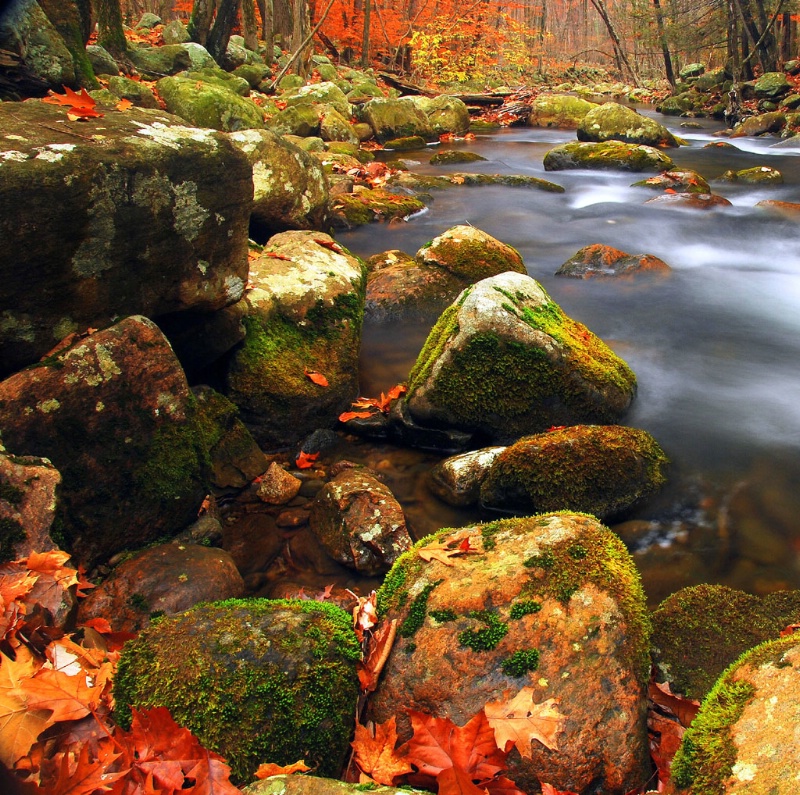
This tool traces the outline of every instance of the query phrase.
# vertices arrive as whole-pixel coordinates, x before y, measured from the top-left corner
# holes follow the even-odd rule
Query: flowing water
[[[488,161],[434,168],[427,163],[435,149],[407,155],[411,171],[431,174],[458,170],[533,175],[565,186],[564,195],[502,186],[458,187],[436,192],[429,209],[401,225],[372,225],[338,235],[343,244],[363,257],[394,248],[414,254],[421,245],[455,224],[470,223],[520,250],[529,271],[569,315],[587,325],[625,359],[637,375],[640,391],[625,423],[651,432],[673,461],[671,483],[662,495],[617,529],[637,558],[649,598],[654,602],[684,585],[714,581],[758,593],[783,588],[800,588],[800,222],[771,215],[754,205],[764,198],[800,203],[800,148],[775,147],[776,139],[733,139],[736,149],[703,147],[721,125],[708,119],[696,130],[680,129],[679,120],[657,117],[690,144],[670,153],[677,166],[698,170],[734,206],[710,211],[669,209],[643,203],[655,193],[629,184],[645,175],[587,170],[544,172],[542,157],[554,145],[576,139],[571,131],[512,128],[455,145],[486,157]],[[431,455],[392,448],[357,445],[348,453],[381,468],[403,504],[416,534],[478,518],[477,514],[449,509],[430,495],[424,487],[424,474],[436,460]],[[423,325],[384,324],[366,326],[362,354],[362,394],[374,395],[406,378],[429,329]],[[596,242],[634,254],[649,253],[664,259],[675,271],[667,281],[640,283],[554,278],[555,270],[581,247]],[[759,165],[777,167],[784,176],[784,186],[758,187],[713,181],[725,171]]]

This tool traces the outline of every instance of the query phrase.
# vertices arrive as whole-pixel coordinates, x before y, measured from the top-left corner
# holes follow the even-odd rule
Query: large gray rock
[[[615,169],[634,172],[649,171],[661,172],[673,168],[674,164],[671,158],[658,149],[645,145],[635,145],[615,140],[609,140],[604,142],[572,142],[555,147],[546,153],[543,163],[546,171],[583,168],[602,170]]]
[[[609,102],[592,109],[584,116],[577,129],[577,136],[579,141],[603,142],[613,140],[656,147],[664,146],[679,147],[679,142],[668,129],[654,120],[639,114],[631,108],[617,103]]]
[[[597,107],[597,104],[581,98],[570,95],[550,94],[543,94],[534,99],[531,104],[531,112],[528,118],[527,126],[536,127],[571,129],[577,129],[587,113]]]
[[[129,49],[129,56],[134,64],[141,73],[149,78],[156,79],[176,74],[192,66],[191,57],[184,47],[178,44],[135,49]]]
[[[361,117],[372,129],[377,140],[382,143],[390,140],[412,136],[419,136],[427,140],[431,140],[436,137],[432,126],[425,113],[421,110],[409,99],[380,99],[376,98],[365,103],[361,109]]]
[[[557,425],[569,425],[584,422],[614,423],[628,409],[636,390],[635,376],[624,362],[584,326],[566,316],[537,282],[524,274],[508,272],[481,281],[463,291],[457,300],[446,310],[432,330],[409,377],[409,389],[403,405],[413,420],[421,426],[458,428],[500,441],[507,441]]]
[[[35,361],[71,332],[106,325],[117,317],[137,313],[153,316],[183,310],[213,311],[241,299],[247,276],[247,236],[252,197],[252,170],[245,157],[224,135],[185,126],[168,114],[136,108],[81,122],[79,137],[65,123],[62,109],[42,102],[0,103],[0,132],[6,145],[0,156],[0,277],[0,375]],[[36,289],[31,289],[31,274],[36,274]]]
[[[462,135],[469,130],[470,122],[469,110],[464,102],[456,97],[445,95],[440,95],[432,98],[418,96],[410,98],[418,108],[425,112],[435,135],[452,134]]]
[[[282,94],[281,99],[289,106],[300,104],[328,105],[334,107],[344,118],[349,118],[351,114],[351,107],[349,101],[343,91],[334,83],[327,81],[300,87]]]

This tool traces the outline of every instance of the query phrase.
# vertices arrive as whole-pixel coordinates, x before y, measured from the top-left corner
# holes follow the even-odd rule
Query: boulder
[[[318,776],[286,774],[271,776],[248,785],[241,790],[246,795],[357,795],[363,791],[364,784],[349,783],[335,779],[322,778]],[[410,792],[424,795],[423,791],[411,789],[407,786],[400,788],[371,784],[369,792],[375,795],[405,795]]]
[[[451,134],[462,135],[469,130],[470,122],[470,115],[466,104],[459,98],[447,95],[440,95],[432,98],[421,96],[414,96],[409,98],[427,117],[435,135]]]
[[[531,188],[554,193],[565,193],[565,187],[546,180],[528,175],[508,174],[491,174],[458,172],[448,175],[450,183],[454,185],[472,186],[493,185],[502,185],[507,187],[524,188]]]
[[[601,519],[607,519],[629,510],[657,492],[666,481],[665,469],[668,461],[663,451],[650,434],[643,430],[613,425],[577,425],[523,438],[500,453],[494,461],[480,487],[480,503],[489,508],[526,514],[562,510],[590,513]]]
[[[293,135],[301,137],[317,136],[320,128],[320,121],[317,109],[309,102],[288,107],[273,116],[267,122],[268,128],[279,135]]]
[[[405,218],[424,209],[426,204],[417,197],[400,193],[396,193],[380,188],[372,189],[364,188],[349,194],[340,194],[335,197],[332,206],[332,223],[339,228],[348,228],[378,221],[390,221],[396,218]]]
[[[106,618],[115,632],[138,632],[150,623],[152,618],[163,615],[171,616],[184,611],[199,603],[238,597],[244,594],[244,583],[230,555],[225,550],[193,544],[181,544],[173,542],[150,547],[126,559],[115,568],[107,579],[89,593],[88,597],[80,602],[78,623],[83,624],[94,618]]]
[[[319,427],[332,427],[340,413],[348,407],[358,391],[358,362],[366,277],[364,264],[322,232],[291,231],[278,234],[270,239],[260,258],[251,263],[252,290],[246,295],[249,308],[245,321],[246,337],[242,347],[233,353],[227,376],[228,392],[257,441],[263,445],[290,445]],[[321,371],[327,379],[328,387],[313,382],[305,375],[307,371]]]
[[[346,95],[350,104],[355,104],[365,102],[373,98],[385,98],[384,92],[374,83],[365,82],[356,84],[353,87]]]
[[[703,96],[693,90],[689,90],[673,96],[666,97],[657,109],[661,114],[672,116],[678,116],[691,115],[695,111],[699,111],[702,107],[704,100]]]
[[[702,704],[700,711],[686,732],[672,766],[673,780],[679,792],[689,791],[695,795],[732,795],[740,793],[791,793],[796,790],[797,770],[797,727],[800,720],[797,694],[800,689],[800,640],[795,634],[784,638],[767,642],[746,653],[726,670]]]
[[[108,90],[117,97],[128,100],[137,106],[145,108],[158,108],[159,106],[155,96],[148,86],[140,81],[135,81],[127,77],[120,75],[109,77],[108,84]]]
[[[247,276],[247,239],[252,190],[252,171],[245,157],[222,134],[181,126],[178,119],[163,113],[134,108],[81,122],[80,138],[63,124],[63,112],[55,106],[36,101],[0,104],[0,131],[7,140],[0,185],[0,304],[0,376],[37,360],[67,334],[91,327],[102,327],[118,317],[138,313],[154,316],[183,310],[213,311],[241,299]],[[31,272],[37,275],[38,289],[31,290]]]
[[[203,45],[192,41],[181,44],[182,48],[188,53],[191,61],[191,69],[216,68],[218,67],[217,63]]]
[[[412,545],[402,508],[388,488],[370,473],[358,468],[348,468],[338,474],[321,489],[311,507],[310,522],[311,530],[331,557],[341,564],[368,576],[386,573],[403,552],[409,551]]]
[[[759,167],[753,167],[736,171],[731,170],[727,171],[718,178],[722,181],[733,182],[740,182],[748,184],[765,185],[778,185],[783,184],[783,177],[780,171],[770,167],[763,166]]]
[[[181,45],[190,42],[190,36],[186,27],[180,20],[175,19],[163,26],[162,37],[165,45]]]
[[[328,183],[319,161],[312,156],[268,130],[244,130],[230,134],[230,140],[244,153],[252,167],[254,191],[253,204],[251,210],[251,223],[260,235],[268,236],[291,229],[322,229],[326,226],[330,200]]]
[[[88,45],[85,49],[95,75],[108,75],[115,76],[120,74],[118,65],[111,54],[103,47],[99,45]]]
[[[274,460],[261,478],[257,493],[258,498],[266,503],[274,505],[283,505],[291,501],[298,494],[303,482],[289,473]]]
[[[192,731],[204,746],[223,755],[231,767],[233,781],[250,781],[259,764],[266,760],[285,765],[303,759],[321,775],[338,776],[347,754],[359,687],[355,668],[362,651],[352,629],[352,617],[339,608],[320,602],[246,599],[199,605],[184,613],[155,622],[125,646],[114,681],[115,717],[122,726],[130,725],[131,708],[167,707],[176,722]]]
[[[178,76],[185,79],[191,79],[195,81],[225,89],[243,97],[247,97],[251,91],[250,83],[243,77],[239,75],[225,71],[217,66],[196,69],[194,68],[186,72],[181,72]]]
[[[682,80],[688,80],[699,77],[705,73],[705,65],[701,63],[692,63],[685,66],[680,70],[679,75]]]
[[[646,201],[645,204],[659,207],[680,209],[701,210],[709,210],[721,207],[733,206],[731,202],[723,196],[711,193],[682,192],[673,194],[664,193]]]
[[[672,268],[662,260],[652,255],[646,254],[632,255],[602,244],[592,244],[581,249],[558,268],[554,275],[584,279],[616,277],[628,279],[643,276],[668,276]]]
[[[150,30],[157,26],[162,24],[162,18],[155,14],[150,12],[143,13],[135,27],[136,28]]]
[[[409,99],[384,99],[376,98],[365,103],[361,108],[361,119],[370,125],[377,140],[381,143],[394,139],[410,136],[419,136],[426,140],[433,140],[435,134],[427,116]]]
[[[262,82],[269,77],[271,73],[269,68],[263,62],[259,64],[253,64],[247,63],[240,66],[234,70],[233,76],[245,80],[251,89],[257,89]]]
[[[486,161],[486,158],[476,153],[460,150],[450,150],[438,152],[432,156],[429,161],[431,165],[447,165],[481,161]]]
[[[783,72],[766,72],[755,80],[752,84],[753,91],[757,99],[776,99],[788,93],[793,87]]]
[[[758,202],[754,205],[772,214],[796,221],[800,221],[800,203],[787,202],[775,200],[763,200]]]
[[[721,585],[704,584],[681,589],[661,602],[652,614],[653,634],[652,638],[653,658],[660,681],[669,681],[673,691],[694,699],[704,699],[717,679],[742,653],[767,640],[775,639],[786,626],[800,623],[800,591],[777,591],[761,597]]]
[[[325,141],[345,142],[358,145],[359,140],[350,121],[335,109],[331,107],[324,111],[320,120],[320,137]]]
[[[597,104],[575,96],[555,94],[543,94],[535,98],[531,103],[531,111],[527,122],[528,126],[567,129],[577,129],[587,113],[597,107]]]
[[[49,89],[62,92],[65,85],[76,89],[78,81],[72,56],[63,39],[35,0],[19,0],[8,6],[0,16],[0,49],[11,53],[19,59],[19,66],[12,72],[9,80],[0,83],[0,99],[18,99],[28,96],[44,96]]]
[[[507,774],[522,792],[536,792],[544,781],[561,790],[621,794],[639,788],[649,776],[646,728],[646,684],[649,672],[649,629],[639,577],[624,544],[592,517],[563,513],[443,530],[421,541],[395,564],[378,593],[378,611],[382,621],[397,620],[397,636],[377,689],[368,706],[367,718],[380,723],[395,715],[401,742],[410,736],[408,710],[415,710],[464,724],[485,706],[489,717],[510,714],[512,700],[520,710],[540,715],[551,729],[537,739],[525,734],[510,751]]]
[[[0,430],[4,443],[17,454],[47,457],[62,474],[63,537],[68,551],[88,568],[123,548],[141,546],[157,538],[177,531],[194,519],[204,494],[208,455],[184,373],[165,338],[151,320],[134,316],[80,339],[50,355],[47,359],[0,382]]]
[[[547,171],[584,168],[605,170],[614,169],[637,172],[646,171],[660,172],[673,169],[673,160],[656,148],[644,145],[635,145],[615,140],[610,140],[602,143],[588,142],[572,142],[560,145],[548,151],[544,157],[544,167]]]
[[[731,137],[741,137],[762,135],[768,133],[776,133],[781,131],[786,125],[786,115],[782,112],[774,111],[749,117],[736,126],[732,132]]]
[[[567,425],[582,422],[616,422],[629,407],[636,391],[636,378],[626,364],[584,326],[569,318],[534,279],[518,273],[509,272],[480,281],[466,290],[447,308],[432,330],[410,374],[408,392],[402,401],[412,419],[421,426],[458,428],[502,442],[558,425]]]
[[[29,456],[15,456],[0,451],[0,563],[25,558],[33,552],[43,553],[57,548],[50,534],[56,514],[61,475],[48,459]]]
[[[240,96],[232,90],[210,82],[198,80],[187,73],[187,76],[164,77],[156,85],[157,91],[164,101],[169,112],[196,126],[229,132],[245,129],[264,127],[264,118],[262,110],[250,99]]]
[[[584,116],[577,129],[577,136],[579,141],[603,142],[613,140],[655,147],[676,147],[681,144],[667,128],[650,118],[641,115],[631,108],[611,101],[592,109]]]
[[[335,83],[328,81],[299,87],[286,92],[280,97],[289,107],[301,104],[329,105],[345,118],[349,119],[351,115],[351,107],[349,101],[344,93]]]
[[[131,48],[128,52],[131,60],[141,74],[151,79],[157,79],[176,74],[191,67],[192,60],[189,54],[181,44],[174,44],[157,47]]]
[[[508,448],[502,446],[495,446],[468,452],[446,458],[429,471],[426,481],[429,488],[438,498],[451,505],[458,507],[473,505],[479,501],[481,485],[498,456]]]
[[[633,183],[631,187],[646,187],[651,189],[683,193],[710,193],[711,191],[707,181],[698,173],[690,169],[673,169],[651,177]]]

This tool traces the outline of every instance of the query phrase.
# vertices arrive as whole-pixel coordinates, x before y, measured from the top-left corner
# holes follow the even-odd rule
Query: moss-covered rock
[[[556,708],[558,725],[550,749],[535,739],[510,751],[509,775],[523,792],[535,792],[543,781],[574,792],[600,791],[620,795],[640,786],[648,776],[645,720],[649,625],[637,571],[621,540],[592,517],[574,514],[551,514],[438,531],[401,557],[389,573],[378,593],[378,610],[383,619],[398,619],[397,637],[367,715],[379,723],[396,714],[401,740],[409,737],[409,709],[447,717],[461,726],[486,704],[508,700],[529,687],[532,711],[546,702]],[[467,540],[471,551],[448,562],[422,556],[426,547],[456,550]]]
[[[490,174],[457,172],[449,175],[449,182],[454,185],[462,185],[467,187],[489,185],[502,185],[506,187],[539,189],[548,192],[565,193],[564,187],[547,180],[527,175],[507,174]]]
[[[366,791],[376,795],[405,795],[410,792],[425,795],[424,791],[411,789],[406,786],[398,788],[373,784],[368,785],[344,782],[336,779],[329,779],[316,776],[291,774],[271,776],[266,779],[259,780],[242,789],[243,795],[357,795]]]
[[[86,51],[86,39],[89,33],[82,17],[82,12],[87,10],[88,4],[83,2],[83,7],[78,3],[64,3],[59,0],[37,0],[39,5],[60,35],[72,58],[75,70],[76,79],[79,85],[88,89],[94,89],[99,88],[90,60]],[[29,6],[35,5],[30,2]]]
[[[429,161],[431,165],[446,165],[481,161],[485,161],[486,158],[476,153],[462,150],[449,150],[438,152],[432,156]]]
[[[731,137],[746,137],[762,135],[768,133],[777,133],[784,129],[786,122],[786,115],[782,112],[774,111],[749,117],[735,127]]]
[[[358,145],[359,140],[349,120],[333,107],[329,107],[323,110],[320,120],[320,136],[324,141],[343,142]]]
[[[434,97],[415,96],[408,98],[426,115],[435,135],[452,134],[462,135],[469,130],[470,118],[469,111],[465,103],[459,98],[447,95],[441,95]]]
[[[310,601],[231,600],[200,605],[182,614],[155,622],[125,647],[114,682],[115,716],[122,726],[130,724],[131,708],[167,707],[177,723],[191,730],[205,746],[223,755],[231,766],[234,781],[248,781],[260,763],[270,761],[285,765],[303,758],[322,775],[338,775],[348,749],[358,689],[355,666],[360,657],[360,646],[352,630],[352,617],[332,605]]]
[[[584,116],[577,129],[577,136],[579,141],[603,142],[613,140],[655,147],[679,147],[679,142],[667,128],[650,118],[641,115],[631,108],[617,103],[609,102],[592,109]]]
[[[689,791],[692,795],[766,795],[777,793],[789,795],[796,790],[797,762],[798,691],[800,687],[800,644],[795,634],[754,647],[724,672],[705,699],[697,716],[686,732],[672,765],[673,780],[679,792]]]
[[[195,42],[187,42],[180,45],[189,55],[193,69],[214,68],[218,68],[217,63],[204,46]]]
[[[86,46],[86,52],[95,75],[108,75],[115,76],[120,74],[118,65],[111,54],[103,47],[95,44]]]
[[[658,107],[658,111],[664,115],[677,116],[688,115],[702,107],[703,97],[696,92],[692,90],[665,98]]]
[[[649,433],[642,430],[620,426],[578,425],[520,439],[497,456],[480,488],[480,503],[489,508],[528,514],[558,510],[567,510],[590,513],[604,520],[628,510],[657,492],[666,480],[667,458],[658,444]]]
[[[747,650],[767,640],[776,638],[787,625],[800,622],[800,591],[779,591],[760,597],[724,586],[704,584],[682,589],[665,599],[653,613],[653,658],[661,680],[669,680],[674,691],[696,699],[704,698],[725,669]]]
[[[647,171],[661,171],[670,170],[674,165],[672,159],[656,148],[644,145],[636,145],[616,140],[610,140],[601,143],[591,142],[572,142],[558,146],[548,151],[544,158],[544,166],[546,171],[583,168],[604,170],[613,169],[636,172]]]
[[[176,74],[191,67],[192,63],[189,54],[182,45],[176,44],[157,47],[133,48],[129,50],[129,57],[140,72],[150,78],[155,79]]]
[[[262,63],[256,64],[246,63],[236,68],[233,73],[235,77],[243,79],[247,82],[251,89],[257,89],[262,82],[271,74],[269,67]]]
[[[414,151],[426,148],[426,139],[419,135],[407,136],[389,139],[384,142],[384,149],[391,151],[403,152],[408,151]]]
[[[690,169],[673,169],[651,177],[633,183],[631,187],[645,187],[654,190],[668,190],[681,193],[711,193],[707,180],[698,173]]]
[[[787,93],[792,89],[792,85],[787,79],[785,74],[781,72],[766,72],[754,81],[752,85],[753,91],[757,99],[775,99]]]
[[[360,110],[362,120],[369,124],[377,140],[382,143],[394,139],[411,136],[419,136],[426,140],[432,140],[436,137],[427,116],[410,99],[384,99],[376,98],[365,103]]]
[[[577,129],[585,116],[589,111],[597,107],[597,104],[575,96],[558,94],[543,94],[535,98],[531,104],[531,112],[528,118],[527,126],[566,129]]]
[[[560,266],[555,275],[582,279],[595,278],[633,278],[643,276],[668,276],[671,270],[668,264],[653,255],[644,254],[632,255],[602,244],[592,244],[581,249],[567,261]]]
[[[518,273],[508,272],[481,281],[466,290],[448,307],[432,330],[410,374],[405,404],[412,418],[422,426],[460,428],[503,441],[542,431],[553,425],[568,425],[584,422],[615,422],[628,409],[635,393],[635,376],[624,362],[584,326],[567,317],[535,280]]]
[[[364,264],[322,232],[288,231],[272,237],[258,260],[250,264],[253,289],[247,295],[249,313],[245,321],[247,333],[243,346],[232,356],[227,377],[229,397],[240,409],[244,421],[259,443],[270,447],[292,444],[319,427],[333,427],[339,414],[349,406],[358,390],[358,364],[366,275]],[[312,382],[305,371],[321,371],[330,383],[326,388]]]
[[[691,80],[692,78],[696,78],[704,74],[706,66],[703,63],[696,62],[685,65],[680,71],[679,75],[682,80]]]
[[[729,170],[719,177],[720,180],[731,182],[740,182],[748,184],[765,185],[778,185],[783,184],[783,177],[780,171],[770,167],[762,166],[760,167],[753,167],[737,171]]]
[[[404,218],[425,208],[424,202],[417,197],[406,194],[394,193],[385,189],[378,188],[359,190],[351,194],[341,194],[335,197],[332,203],[333,219],[338,226],[349,228],[378,221],[387,221],[396,218]]]
[[[328,105],[334,108],[344,117],[349,119],[351,112],[351,106],[344,92],[333,82],[322,82],[300,87],[284,93],[280,98],[290,106],[305,104]]]
[[[158,81],[156,88],[166,104],[168,110],[193,125],[229,132],[251,128],[262,128],[264,124],[263,111],[251,100],[241,96],[228,88],[209,82],[204,82],[188,76],[164,77]]]
[[[365,82],[367,83],[356,83],[353,87],[346,95],[349,102],[354,104],[364,102],[374,98],[386,98],[383,92],[378,86],[373,83]]]
[[[270,118],[267,124],[268,128],[279,135],[294,135],[302,137],[318,136],[320,128],[320,120],[318,110],[308,102],[285,108]]]
[[[127,99],[135,105],[145,108],[155,108],[159,107],[156,99],[153,93],[146,85],[139,81],[135,81],[121,75],[110,77],[108,81],[108,90],[120,99]]]
[[[186,27],[180,20],[175,19],[163,26],[162,33],[162,38],[165,44],[169,45],[180,44],[184,44],[190,41],[190,36]]]
[[[211,67],[195,68],[185,73],[182,73],[178,76],[201,82],[201,83],[211,85],[228,90],[240,96],[248,96],[250,89],[250,84],[245,78],[237,74],[227,72],[217,66]]]

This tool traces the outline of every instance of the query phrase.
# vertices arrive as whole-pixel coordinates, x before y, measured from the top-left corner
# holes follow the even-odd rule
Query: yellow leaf
[[[122,98],[116,105],[116,109],[123,112],[128,110],[134,105],[130,100],[126,98]]]
[[[495,733],[496,743],[500,749],[505,750],[509,743],[513,744],[524,758],[532,758],[531,744],[533,740],[537,740],[551,750],[556,750],[558,745],[556,735],[564,729],[566,716],[559,712],[556,706],[558,700],[550,699],[538,704],[534,702],[534,689],[526,685],[512,699],[507,698],[511,691],[505,691],[504,700],[486,703],[485,708],[486,716]]]

